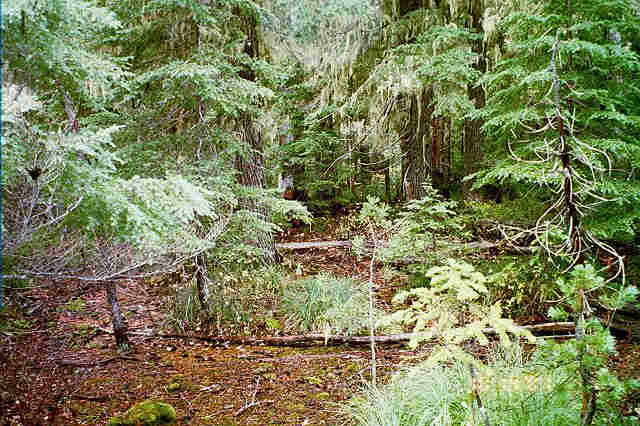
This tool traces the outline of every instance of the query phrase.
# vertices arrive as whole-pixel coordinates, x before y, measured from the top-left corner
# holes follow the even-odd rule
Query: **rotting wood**
[[[460,243],[441,245],[435,252],[440,253],[444,253],[461,250],[480,250],[499,249],[510,252],[521,253],[532,253],[538,248],[525,246],[510,246],[500,242],[496,243],[485,241],[476,241],[478,242]],[[318,248],[319,249],[324,249],[336,247],[342,247],[349,248],[353,245],[352,241],[311,241],[309,242],[303,242],[281,243],[276,244],[276,248],[283,249],[297,250]],[[405,258],[394,261],[399,263],[416,261],[417,262],[423,260],[420,258]]]
[[[312,334],[271,337],[270,336],[262,337],[204,336],[180,334],[161,334],[129,333],[127,334],[152,338],[179,339],[190,339],[204,341],[216,345],[245,345],[286,346],[311,346],[319,344],[332,345],[348,344],[353,345],[367,345],[371,343],[371,336],[349,336],[327,335],[318,333]],[[572,322],[556,322],[521,326],[534,334],[569,332],[574,331],[576,325]],[[381,344],[407,343],[412,337],[413,333],[402,333],[400,334],[374,336],[375,342]],[[482,330],[486,334],[497,334],[496,329],[486,328]]]
[[[359,355],[351,354],[331,353],[333,354],[315,354],[297,355],[285,357],[258,358],[253,360],[260,362],[280,362],[303,361],[321,359],[339,358],[342,359],[364,359],[368,357],[368,354],[363,354]]]
[[[118,356],[96,361],[80,362],[70,360],[60,359],[56,360],[59,364],[68,366],[79,367],[92,367],[106,364],[117,360],[121,360],[140,361],[138,358],[122,356]]]

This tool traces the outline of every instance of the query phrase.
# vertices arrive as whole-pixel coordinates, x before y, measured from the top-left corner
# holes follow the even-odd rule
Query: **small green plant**
[[[553,266],[544,256],[541,251],[531,257],[521,256],[502,256],[493,263],[483,261],[479,268],[483,267],[486,273],[491,277],[489,289],[492,300],[504,300],[504,306],[511,316],[517,318],[534,318],[537,313],[545,312],[549,304],[548,300],[555,298],[554,292],[555,288],[554,282],[557,271]]]
[[[82,312],[85,307],[85,303],[82,299],[78,298],[74,298],[69,300],[66,304],[57,307],[56,310],[59,312],[67,311],[68,312],[75,313]]]
[[[9,318],[3,319],[0,319],[0,331],[9,333],[14,334],[21,334],[29,330],[32,325],[30,321],[26,319],[22,318],[15,318],[13,319]]]
[[[351,399],[344,407],[344,411],[356,424],[364,426],[425,426],[476,425],[485,424],[472,392],[472,379],[466,364],[456,361],[452,365],[423,363],[396,373],[388,384],[382,387],[366,386],[362,393]],[[559,373],[547,372],[540,376],[520,359],[516,362],[491,361],[487,366],[480,366],[476,379],[477,390],[491,425],[510,426],[536,425],[571,426],[576,425],[572,417],[579,408],[579,402],[568,393],[554,393],[549,391],[565,382],[567,377]]]
[[[250,272],[244,264],[227,264],[225,269],[215,270],[206,275],[205,306],[200,303],[197,292],[197,287],[193,279],[185,283],[174,283],[174,293],[168,298],[166,322],[170,327],[182,332],[188,329],[201,329],[205,327],[211,327],[215,324],[219,333],[223,332],[224,327],[230,332],[249,332],[250,327],[259,323],[262,317],[272,326],[277,323],[270,316],[275,304],[281,293],[282,273],[280,268],[275,266],[265,266]]]
[[[502,317],[502,308],[498,303],[486,308],[482,303],[482,296],[487,296],[486,277],[466,262],[449,259],[446,265],[434,267],[428,270],[425,276],[431,280],[429,287],[422,287],[400,292],[393,299],[394,304],[404,306],[382,320],[382,324],[399,323],[412,327],[413,334],[409,345],[414,348],[424,341],[436,340],[440,344],[432,356],[432,362],[452,358],[468,362],[473,362],[472,357],[463,351],[459,345],[473,339],[481,345],[489,345],[488,331],[498,334],[502,345],[508,347],[512,342],[509,335],[527,338],[531,343],[535,343],[535,338],[526,330],[514,324],[512,320]]]
[[[413,200],[408,203],[405,210],[400,213],[399,217],[394,223],[395,232],[390,244],[395,254],[399,256],[408,254],[412,255],[423,250],[429,246],[436,249],[438,236],[446,235],[462,229],[461,223],[458,219],[454,210],[457,204],[455,201],[445,200],[432,185],[429,179],[423,185],[425,196],[419,200]]]
[[[555,320],[566,320],[571,317],[576,323],[576,338],[568,341],[559,343],[552,341],[544,342],[536,354],[536,360],[545,370],[562,370],[570,378],[564,388],[556,391],[567,392],[582,399],[581,407],[573,417],[582,424],[632,424],[637,418],[621,419],[618,403],[630,389],[640,385],[638,381],[622,383],[607,367],[608,359],[616,353],[616,343],[609,330],[599,319],[591,315],[592,311],[587,297],[589,293],[601,292],[600,303],[612,309],[619,309],[627,303],[634,301],[638,294],[638,290],[631,286],[623,287],[612,296],[609,292],[604,291],[606,283],[590,263],[574,267],[566,278],[561,277],[557,281],[557,286],[562,295],[563,304],[550,308],[549,316]]]
[[[368,310],[367,296],[357,282],[347,278],[337,278],[329,275],[321,274],[291,284],[284,289],[282,308],[284,312],[288,314],[289,322],[302,331],[324,331],[330,333],[356,334],[367,326]]]

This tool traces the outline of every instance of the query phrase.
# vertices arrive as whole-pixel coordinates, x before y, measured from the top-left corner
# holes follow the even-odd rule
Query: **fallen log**
[[[352,247],[352,241],[313,241],[311,242],[302,242],[280,243],[275,244],[276,248],[296,250],[299,249],[322,248],[343,247]]]
[[[500,242],[496,243],[485,241],[477,241],[479,242],[459,243],[443,244],[427,251],[430,252],[442,254],[455,251],[474,250],[487,250],[496,248],[510,252],[519,253],[532,253],[538,248],[525,246],[510,246]],[[352,241],[311,241],[309,242],[301,242],[279,243],[275,244],[276,248],[293,250],[310,249],[316,248],[320,249],[324,249],[336,247],[340,247],[351,248],[353,245]],[[397,259],[396,263],[412,263],[424,260],[416,256],[416,258]]]
[[[329,345],[340,345],[344,344],[355,345],[368,345],[371,341],[370,336],[347,336],[316,334],[295,335],[287,336],[245,337],[229,336],[206,336],[179,334],[160,334],[130,333],[129,334],[152,338],[179,339],[190,339],[202,341],[222,346],[226,345],[279,346],[312,346],[320,344]],[[574,322],[555,322],[521,326],[535,335],[541,335],[545,334],[573,332],[575,328]],[[399,334],[374,336],[375,342],[379,344],[388,344],[407,343],[412,337],[414,333],[403,333]],[[482,331],[486,334],[497,334],[496,329],[487,328]]]
[[[97,366],[104,365],[117,360],[121,360],[140,361],[139,359],[133,357],[121,356],[116,356],[101,360],[89,361],[77,361],[73,360],[61,359],[55,360],[61,365],[76,367],[92,367]],[[112,334],[112,332],[109,333]]]

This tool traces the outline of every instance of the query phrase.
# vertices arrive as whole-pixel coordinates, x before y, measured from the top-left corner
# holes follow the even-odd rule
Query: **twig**
[[[79,400],[83,400],[95,402],[106,402],[109,398],[106,396],[90,397],[92,396],[74,395],[76,394],[72,395],[69,395],[68,398]]]
[[[237,417],[250,408],[262,404],[268,403],[272,403],[275,401],[271,400],[256,401],[256,398],[259,388],[260,377],[258,376],[256,379],[255,389],[254,390],[251,397],[251,402],[247,402],[247,403],[232,415],[235,417]]]
[[[483,405],[480,396],[479,389],[479,385],[477,377],[473,363],[469,365],[470,367],[470,371],[472,379],[472,390],[481,415],[483,419],[486,426],[490,426],[490,423],[487,411]]]
[[[274,400],[263,400],[261,401],[256,401],[246,405],[242,407],[237,411],[234,413],[234,417],[237,417],[245,411],[252,407],[260,405],[274,402]]]

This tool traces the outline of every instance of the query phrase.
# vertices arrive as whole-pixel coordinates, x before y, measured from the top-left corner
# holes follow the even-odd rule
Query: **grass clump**
[[[349,278],[338,278],[325,274],[320,274],[291,284],[284,289],[282,308],[287,315],[289,324],[302,331],[323,331],[329,333],[352,335],[360,332],[366,327],[368,318],[368,301],[366,293],[359,283]]]
[[[387,426],[456,425],[485,424],[472,392],[472,383],[470,371],[465,364],[457,362],[452,365],[434,365],[429,361],[396,374],[388,384],[382,387],[367,385],[363,392],[345,405],[344,411],[354,424],[365,426]],[[546,373],[541,376],[524,366],[502,366],[493,364],[480,370],[477,379],[480,396],[491,425],[517,426],[552,425],[556,426],[575,425],[578,418],[580,400],[572,394],[561,389],[566,378],[554,373]]]

